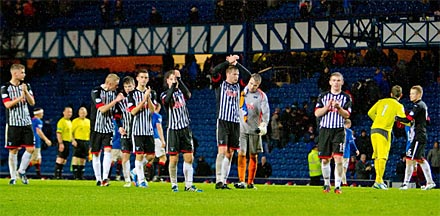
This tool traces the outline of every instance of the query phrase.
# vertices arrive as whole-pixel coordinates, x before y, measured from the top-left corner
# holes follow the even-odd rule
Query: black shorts
[[[58,157],[63,159],[67,159],[69,155],[69,151],[71,143],[72,142],[64,141],[63,142],[64,146],[64,150],[62,151],[58,151],[58,155],[57,155]]]
[[[33,147],[34,145],[34,137],[32,127],[31,125],[25,126],[10,126],[6,125],[6,141],[5,148],[10,149],[15,149],[21,147]]]
[[[121,141],[121,151],[124,153],[131,153],[133,151],[133,147],[132,140],[129,138],[121,138],[120,143]]]
[[[406,153],[406,155],[407,159],[416,160],[418,161],[423,159],[424,158],[424,154],[426,143],[426,142],[416,140],[415,138],[411,143]]]
[[[81,140],[76,140],[77,144],[77,146],[73,148],[73,156],[76,157],[80,158],[85,159],[87,158],[89,151],[89,141]]]
[[[155,147],[154,140],[153,136],[134,136],[134,142],[135,146],[134,153],[137,154],[145,154],[154,155],[155,153]]]
[[[167,132],[167,150],[168,154],[173,155],[175,155],[181,153],[193,153],[194,149],[193,144],[192,131],[187,127],[179,130],[175,130],[169,129]]]
[[[345,140],[345,129],[343,128],[322,128],[319,130],[318,145],[318,152],[319,158],[324,159],[328,159],[332,157],[334,155],[338,155],[342,156],[344,151],[345,145],[344,146]]]
[[[217,145],[220,146],[226,146],[231,149],[235,150],[239,149],[239,145],[240,127],[239,123],[230,122],[222,120],[217,120],[217,132],[216,130],[217,136]]]
[[[102,148],[102,147],[107,148],[112,148],[112,143],[111,141],[113,136],[112,133],[101,133],[93,131],[92,131],[90,135],[91,151],[92,154],[95,154],[100,152]]]

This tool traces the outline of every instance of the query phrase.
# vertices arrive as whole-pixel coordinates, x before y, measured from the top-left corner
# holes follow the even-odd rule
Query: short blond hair
[[[393,96],[393,97],[398,98],[400,98],[402,95],[402,90],[401,86],[397,85],[396,85],[392,87],[391,92]]]
[[[342,81],[343,79],[344,81],[344,75],[343,77],[342,73],[338,72],[333,72],[330,77],[330,78],[336,76],[336,77],[340,77]]]
[[[116,82],[120,80],[119,76],[113,73],[112,73],[108,75],[107,76],[105,80],[106,83],[112,82]]]
[[[25,66],[21,64],[13,64],[14,65],[11,65],[10,70],[11,74],[14,70],[20,70],[25,69]]]
[[[237,67],[233,65],[229,65],[227,69],[226,68],[226,73],[231,73],[238,70],[238,68]]]
[[[422,97],[423,95],[423,89],[420,85],[416,85],[411,88],[411,89],[416,90]]]
[[[262,79],[260,75],[257,73],[255,73],[251,75],[251,78],[255,79],[253,80],[259,83],[261,83]]]

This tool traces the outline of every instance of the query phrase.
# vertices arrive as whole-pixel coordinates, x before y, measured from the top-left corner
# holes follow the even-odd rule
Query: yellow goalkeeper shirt
[[[378,128],[383,129],[387,131],[391,131],[393,127],[395,121],[395,117],[397,116],[402,118],[406,117],[405,116],[404,108],[402,104],[398,102],[398,100],[394,98],[386,98],[378,101],[373,105],[368,112],[368,116],[373,120],[373,123],[371,128]]]

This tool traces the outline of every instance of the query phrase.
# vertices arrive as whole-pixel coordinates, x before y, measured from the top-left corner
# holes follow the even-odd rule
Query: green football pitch
[[[370,216],[379,215],[424,215],[431,216],[440,215],[440,190],[423,191],[419,189],[411,189],[404,192],[394,188],[386,191],[363,187],[344,187],[342,194],[331,193],[327,194],[322,193],[321,187],[305,186],[270,185],[256,185],[258,189],[254,190],[249,189],[215,190],[213,184],[200,183],[196,186],[205,191],[201,193],[183,191],[183,183],[179,183],[179,193],[171,192],[170,183],[150,183],[148,188],[123,188],[123,182],[112,182],[110,187],[96,187],[94,181],[50,180],[30,180],[30,185],[24,185],[19,181],[14,185],[8,185],[8,179],[0,179],[0,215],[134,215],[366,215]]]

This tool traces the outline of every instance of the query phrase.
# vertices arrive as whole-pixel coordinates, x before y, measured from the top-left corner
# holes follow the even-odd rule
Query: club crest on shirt
[[[237,97],[238,93],[237,91],[229,90],[227,90],[226,93],[227,96],[232,97]]]

